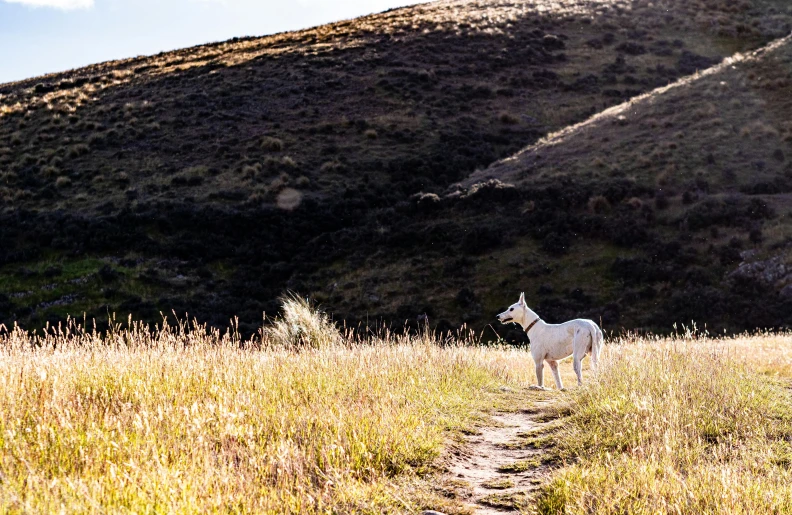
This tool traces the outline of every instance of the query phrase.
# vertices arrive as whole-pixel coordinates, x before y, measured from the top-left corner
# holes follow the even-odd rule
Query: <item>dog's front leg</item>
[[[556,385],[559,390],[564,390],[563,382],[562,381],[558,367],[557,361],[553,360],[548,360],[547,362],[550,367],[552,374],[553,374]]]
[[[537,386],[532,386],[531,389],[544,390],[543,383],[543,372],[544,364],[543,360],[536,360],[536,366]]]

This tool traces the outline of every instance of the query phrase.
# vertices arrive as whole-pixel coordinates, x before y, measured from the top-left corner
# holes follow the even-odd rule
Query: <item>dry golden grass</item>
[[[195,325],[165,326],[152,331],[138,324],[102,336],[73,325],[36,337],[17,329],[0,334],[0,513],[205,513],[404,513],[431,507],[461,514],[466,508],[432,488],[433,473],[441,469],[443,446],[456,431],[468,429],[488,408],[526,401],[522,387],[533,382],[533,363],[525,350],[481,347],[470,335],[444,340],[431,335],[351,337],[299,298],[285,298],[284,315],[251,341],[242,341],[232,328],[224,334]],[[621,338],[605,347],[602,371],[558,400],[553,451],[567,464],[556,471],[530,506],[542,513],[786,513],[792,508],[792,412],[790,405],[792,334],[768,334],[715,340],[690,334],[670,339]],[[572,385],[572,368],[565,362],[561,370]]]
[[[559,470],[537,498],[538,513],[792,513],[792,395],[790,391],[792,334],[763,334],[715,340],[688,334],[685,338],[657,339],[626,338],[609,347],[602,372],[594,381],[573,392],[568,402],[558,407],[571,413],[556,436],[557,451],[568,465]]]
[[[433,469],[449,431],[470,424],[504,384],[517,385],[520,377],[526,377],[529,359],[523,351],[490,349],[438,341],[429,335],[409,338],[385,335],[365,341],[341,337],[337,330],[320,342],[307,342],[313,329],[325,327],[328,321],[293,299],[287,302],[286,317],[252,342],[242,343],[234,333],[207,332],[203,327],[167,326],[153,333],[140,326],[114,331],[104,337],[75,328],[50,331],[46,337],[35,338],[21,331],[0,332],[0,513],[141,513],[329,513],[372,513],[413,511],[427,505],[444,506],[422,478]]]

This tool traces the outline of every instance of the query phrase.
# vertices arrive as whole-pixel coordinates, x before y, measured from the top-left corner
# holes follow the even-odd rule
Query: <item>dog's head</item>
[[[521,293],[519,300],[505,311],[497,315],[498,320],[503,324],[512,323],[521,323],[525,321],[527,310],[527,306],[525,300],[524,293]]]

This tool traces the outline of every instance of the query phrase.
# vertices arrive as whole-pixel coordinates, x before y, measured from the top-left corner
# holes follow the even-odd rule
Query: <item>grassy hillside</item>
[[[758,52],[736,56],[713,68],[600,113],[585,122],[553,134],[509,158],[476,173],[433,203],[432,225],[463,228],[485,252],[448,276],[446,291],[457,292],[457,298],[430,286],[428,291],[465,309],[477,304],[490,313],[510,300],[487,295],[493,284],[505,289],[525,288],[540,313],[556,321],[584,313],[612,327],[669,329],[672,322],[707,322],[709,330],[741,330],[759,326],[789,326],[792,303],[792,125],[792,38],[786,37]]]
[[[314,296],[352,323],[369,318],[410,319],[425,312],[443,327],[483,323],[518,285],[502,284],[501,265],[532,258],[530,275],[563,270],[564,280],[549,282],[551,288],[571,288],[581,301],[547,298],[550,315],[588,312],[599,302],[616,303],[628,291],[618,277],[584,272],[573,259],[535,253],[539,247],[564,247],[564,238],[589,251],[606,271],[615,257],[644,256],[645,248],[625,249],[625,243],[569,236],[511,238],[498,227],[512,190],[482,188],[469,208],[446,210],[430,193],[442,194],[476,170],[611,106],[704,69],[737,51],[751,50],[790,33],[790,6],[781,0],[636,2],[437,2],[298,32],[232,41],[153,56],[108,63],[0,87],[0,321],[35,326],[71,315],[105,318],[112,311],[157,320],[160,310],[186,312],[220,327],[237,314],[244,332],[254,332],[263,311],[275,311],[275,298],[287,288]],[[614,140],[603,142],[601,160],[630,161],[633,156]],[[773,184],[779,164],[791,151],[764,157],[763,176]],[[633,327],[645,320],[621,311],[608,321]],[[570,170],[567,178],[548,173],[543,188],[579,178]],[[777,98],[784,99],[783,67],[773,80]],[[580,155],[575,166],[589,170],[599,156]],[[730,109],[723,97],[713,109]]]

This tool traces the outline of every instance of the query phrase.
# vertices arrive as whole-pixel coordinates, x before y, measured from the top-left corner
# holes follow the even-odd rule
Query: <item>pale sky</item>
[[[304,28],[421,2],[414,0],[121,0],[0,0],[0,84],[54,72],[62,71],[108,60],[154,54],[163,51],[244,36],[257,36]]]

